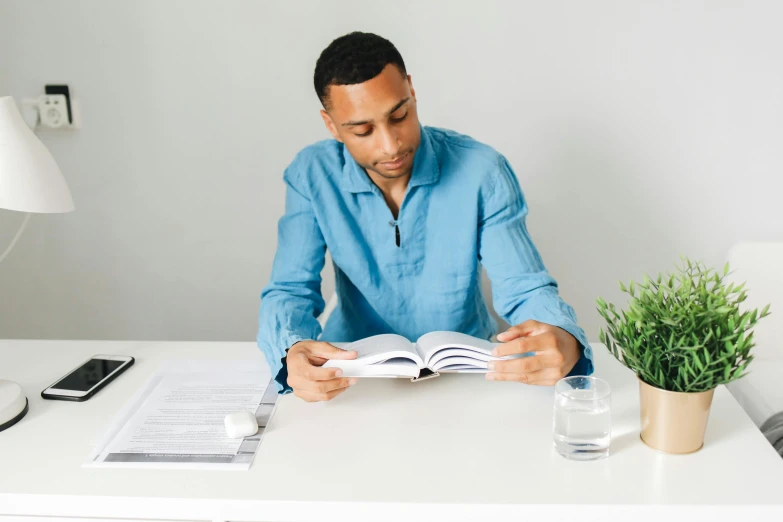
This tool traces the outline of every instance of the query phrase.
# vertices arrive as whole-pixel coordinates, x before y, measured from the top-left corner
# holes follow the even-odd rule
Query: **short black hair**
[[[353,32],[335,39],[322,52],[316,63],[314,75],[314,87],[322,104],[326,109],[328,101],[328,87],[332,85],[350,85],[362,83],[376,77],[389,64],[395,65],[403,76],[407,76],[406,70],[402,56],[391,42],[382,37],[372,33]]]

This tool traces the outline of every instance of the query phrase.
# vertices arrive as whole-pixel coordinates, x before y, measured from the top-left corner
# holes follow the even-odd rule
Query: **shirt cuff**
[[[286,394],[292,392],[292,388],[287,384],[288,373],[287,370],[287,350],[286,355],[280,360],[281,364],[281,368],[280,369],[275,377],[275,381],[277,385],[279,395],[280,394]]]
[[[567,376],[589,376],[594,372],[594,368],[591,354],[589,358],[586,354],[587,350],[591,350],[589,344],[586,348],[580,344],[580,358],[568,374]]]
[[[580,357],[577,362],[568,374],[569,377],[578,375],[583,376],[589,376],[594,372],[593,355],[591,346],[586,341],[581,339],[584,334],[580,335],[576,335],[563,326],[563,329],[569,332],[577,341],[579,347]],[[577,327],[576,328],[581,334],[581,330]]]
[[[287,363],[287,354],[291,347],[298,342],[306,340],[304,337],[294,334],[292,334],[285,337],[281,340],[281,346],[286,346],[284,356],[280,360],[280,366],[275,375],[274,379],[277,385],[279,395],[290,393],[294,390],[287,383],[288,376]],[[272,368],[273,374],[275,369]]]

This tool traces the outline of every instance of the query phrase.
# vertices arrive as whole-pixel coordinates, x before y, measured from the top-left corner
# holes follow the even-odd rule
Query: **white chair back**
[[[769,304],[771,315],[758,323],[754,330],[756,346],[753,350],[756,360],[783,360],[783,243],[765,242],[743,242],[732,247],[729,253],[729,261],[731,273],[728,279],[736,283],[747,282],[748,298],[742,305],[744,309],[761,308]]]

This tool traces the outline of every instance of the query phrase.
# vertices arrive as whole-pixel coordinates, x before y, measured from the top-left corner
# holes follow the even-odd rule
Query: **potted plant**
[[[751,351],[754,345],[752,329],[760,319],[769,315],[769,304],[760,313],[758,309],[741,311],[739,306],[747,297],[745,285],[726,284],[729,267],[727,263],[722,274],[685,258],[675,273],[652,280],[646,274],[641,284],[631,282],[628,287],[620,283],[621,290],[631,296],[626,310],[618,311],[615,306],[598,297],[598,311],[606,322],[606,331],[601,327],[600,340],[620,362],[635,372],[640,385],[641,438],[649,446],[668,453],[688,453],[698,451],[702,446],[714,388],[742,377],[753,358]]]

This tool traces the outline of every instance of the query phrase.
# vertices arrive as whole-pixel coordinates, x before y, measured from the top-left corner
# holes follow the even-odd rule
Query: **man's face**
[[[395,65],[388,65],[378,76],[361,84],[330,86],[328,90],[329,102],[328,111],[321,111],[324,122],[334,138],[343,143],[357,163],[366,169],[370,170],[387,179],[401,178],[411,173],[415,153],[420,143],[420,129],[417,115],[415,93],[409,76],[404,78]]]

